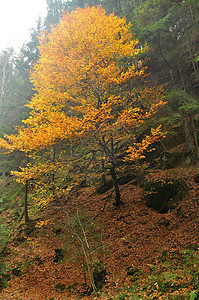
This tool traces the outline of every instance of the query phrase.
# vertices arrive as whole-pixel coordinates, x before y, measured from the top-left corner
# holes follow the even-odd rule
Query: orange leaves
[[[81,129],[81,133],[89,131],[95,133],[100,133],[102,134],[115,125],[117,127],[116,123],[117,119],[118,109],[122,103],[122,100],[117,96],[113,96],[113,95],[108,98],[106,103],[102,103],[100,107],[98,108],[97,108],[91,104],[87,103],[85,103],[80,106],[75,107],[75,110],[80,111],[83,116],[81,116],[83,117],[78,119],[80,123],[79,129],[80,128]]]
[[[13,135],[7,136],[8,141],[7,143],[2,140],[2,143],[6,144],[8,150],[8,148],[13,150],[17,150],[22,151],[27,153],[32,151],[36,151],[48,148],[57,142],[62,140],[66,138],[70,138],[74,133],[74,129],[79,126],[78,120],[74,118],[66,116],[63,112],[50,112],[43,114],[35,114],[24,122],[29,125],[27,128],[22,128],[19,130],[17,135]]]
[[[46,174],[52,173],[56,170],[56,166],[52,164],[44,164],[40,163],[37,165],[28,164],[27,167],[22,168],[21,166],[20,171],[11,171],[11,175],[15,176],[17,179],[15,180],[19,183],[21,183],[25,184],[28,180],[35,179],[40,180],[46,172]]]
[[[113,14],[107,16],[103,8],[99,6],[97,7],[87,7],[84,9],[79,8],[70,14],[66,13],[63,17],[60,24],[56,26],[48,36],[48,40],[43,42],[40,47],[40,58],[32,74],[32,80],[39,94],[33,98],[34,108],[41,109],[41,102],[36,101],[39,95],[42,99],[42,106],[49,102],[49,97],[58,105],[65,103],[70,99],[91,98],[93,102],[97,97],[96,90],[100,97],[110,89],[110,84],[121,84],[136,76],[143,76],[142,68],[139,69],[135,66],[133,61],[126,71],[118,65],[118,61],[125,56],[135,56],[140,50],[136,49],[138,42],[136,39],[132,39],[132,35],[129,31],[131,24],[127,25],[125,19],[121,19]],[[46,97],[46,90],[50,96]]]
[[[132,134],[133,129],[145,123],[148,118],[152,116],[163,103],[163,93],[161,89],[152,88],[135,89],[135,83],[139,78],[142,82],[146,75],[146,69],[143,62],[136,58],[139,53],[146,51],[146,47],[140,50],[138,46],[138,42],[132,35],[130,30],[131,24],[127,24],[125,20],[111,14],[108,16],[101,6],[93,7],[79,8],[71,13],[66,12],[60,23],[47,36],[41,35],[40,56],[31,75],[31,79],[35,87],[36,93],[27,105],[31,110],[29,118],[24,121],[24,127],[18,130],[17,135],[6,136],[7,142],[0,140],[0,146],[12,151],[18,150],[32,156],[42,150],[49,150],[57,144],[64,141],[74,142],[85,139],[87,146],[89,142],[100,148],[100,141],[103,141],[103,147],[109,147],[111,139],[117,142],[127,139],[127,135]],[[54,172],[48,160],[45,165],[38,164],[37,160],[34,165],[30,166],[12,174],[18,177],[18,181],[23,183],[32,178],[37,178],[47,172]],[[128,159],[132,160],[143,157],[143,152],[148,149],[151,144],[161,136],[160,130],[151,131],[151,135],[144,138],[138,145],[129,147]],[[112,149],[103,149],[106,154],[111,153]],[[53,157],[53,164],[57,158]]]
[[[60,24],[53,28],[51,33],[49,33],[47,38],[41,35],[40,57],[33,70],[31,78],[37,92],[28,104],[28,108],[32,109],[30,117],[23,122],[29,127],[19,130],[18,135],[8,137],[9,142],[17,149],[27,152],[35,151],[48,148],[59,141],[81,135],[89,131],[93,132],[97,130],[103,132],[115,126],[121,125],[124,114],[117,123],[117,118],[120,114],[116,107],[116,103],[122,107],[125,100],[123,96],[119,94],[116,97],[116,90],[119,85],[124,85],[132,79],[144,76],[145,69],[140,61],[136,63],[135,58],[140,51],[137,47],[138,41],[132,37],[130,30],[131,24],[126,24],[126,20],[118,17],[113,14],[107,16],[103,8],[99,6],[97,7],[87,7],[84,9],[79,8],[71,13],[65,13]],[[122,59],[133,57],[127,65],[118,62]],[[130,119],[132,111],[127,113]],[[73,113],[73,118],[71,115],[71,110]],[[125,122],[130,124],[130,120]]]
[[[132,108],[124,110],[118,118],[117,123],[120,126],[127,129],[137,126],[140,124],[142,124],[144,121],[142,115],[142,111],[141,109],[137,107],[138,108]]]
[[[8,150],[8,152],[13,150],[13,146],[7,141],[1,138],[0,139],[0,149]]]
[[[131,103],[127,104],[127,108],[122,111],[119,115],[118,117],[117,124],[118,125],[127,130],[131,130],[134,127],[139,127],[140,125],[145,123],[147,119],[151,117],[154,113],[156,113],[159,108],[159,107],[163,106],[166,102],[163,102],[164,94],[164,93],[163,89],[156,87],[146,87],[138,92],[132,91],[129,93],[127,92],[128,96],[130,99]]]
[[[146,107],[150,107],[153,111],[157,110],[158,106],[164,105],[167,102],[163,102],[163,100],[165,96],[165,92],[163,88],[158,86],[148,86],[143,89],[142,90],[138,97],[138,102],[139,102]]]
[[[147,151],[152,151],[156,149],[152,148],[154,149],[149,149],[149,148],[153,143],[157,141],[162,137],[164,137],[163,133],[161,129],[161,126],[160,126],[155,129],[151,128],[151,133],[150,135],[146,135],[140,143],[134,143],[133,146],[129,146],[128,151],[126,152],[130,153],[126,156],[125,161],[134,161],[138,159],[145,158],[144,152]]]

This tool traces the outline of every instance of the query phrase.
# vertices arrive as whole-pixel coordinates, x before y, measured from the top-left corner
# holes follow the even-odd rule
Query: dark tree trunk
[[[199,147],[198,140],[195,127],[194,123],[194,119],[192,115],[190,118],[192,129],[194,140],[195,141],[196,153],[197,161],[199,161]]]
[[[120,206],[121,205],[120,194],[118,182],[117,177],[115,171],[115,159],[114,146],[113,137],[111,137],[111,152],[112,160],[111,158],[112,162],[111,163],[112,165],[110,169],[111,174],[114,187],[115,191],[115,204],[116,206]]]
[[[52,173],[51,181],[52,185],[52,189],[53,197],[55,196],[55,174],[53,171]],[[52,146],[50,157],[52,163],[56,162],[55,161],[55,148],[56,147]]]
[[[28,201],[27,203],[28,197],[28,180],[25,184],[25,192],[24,207],[24,212],[25,222],[26,224],[29,223],[30,220],[28,214]]]
[[[102,169],[101,181],[100,186],[104,186],[106,182],[105,167],[105,165],[104,154],[101,160],[101,171]]]
[[[115,191],[115,204],[116,206],[120,206],[121,204],[119,187],[117,177],[115,171],[116,162],[115,158],[114,147],[113,137],[111,137],[110,142],[111,140],[110,151],[109,149],[106,142],[105,141],[105,137],[103,136],[101,141],[99,141],[99,144],[102,150],[107,156],[109,159],[109,163],[111,164],[110,171],[113,183],[113,184]]]
[[[116,206],[120,206],[121,205],[120,194],[118,182],[117,177],[115,171],[115,167],[113,164],[112,167],[110,169],[112,179],[115,191],[115,204]]]

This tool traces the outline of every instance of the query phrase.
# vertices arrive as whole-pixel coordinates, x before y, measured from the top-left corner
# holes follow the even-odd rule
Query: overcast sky
[[[46,0],[0,0],[0,51],[8,47],[13,46],[16,50],[23,45],[23,43],[29,40],[29,33],[31,28],[35,26],[39,16],[44,18],[46,14]]]

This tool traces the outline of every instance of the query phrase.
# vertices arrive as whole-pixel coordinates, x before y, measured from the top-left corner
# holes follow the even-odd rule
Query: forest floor
[[[41,212],[35,230],[22,237],[24,233],[22,225],[13,232],[4,257],[5,263],[11,274],[11,278],[8,282],[7,287],[0,292],[0,300],[24,300],[105,299],[198,299],[199,283],[199,197],[199,189],[194,177],[198,173],[198,169],[192,167],[165,171],[157,170],[149,174],[151,179],[160,179],[181,177],[186,179],[189,190],[182,202],[174,209],[166,213],[162,214],[146,206],[141,188],[131,181],[121,187],[122,206],[118,208],[113,205],[114,195],[111,189],[102,195],[95,193],[93,188],[89,187],[81,188],[75,196],[68,200],[64,207],[54,203]],[[86,234],[90,249],[90,255],[103,262],[107,272],[106,283],[101,290],[98,297],[86,294],[86,284],[90,285],[89,279],[84,266],[84,257],[81,252],[81,245],[75,237],[76,233],[80,235]],[[63,258],[56,257],[56,249],[61,249],[59,253],[64,253]],[[80,216],[81,223],[75,224]],[[84,227],[84,233],[80,227]]]

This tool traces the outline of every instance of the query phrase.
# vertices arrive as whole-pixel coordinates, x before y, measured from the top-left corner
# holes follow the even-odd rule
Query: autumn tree
[[[116,205],[121,205],[120,194],[116,175],[117,159],[116,154],[118,149],[124,151],[123,142],[128,136],[128,130],[134,135],[132,128],[143,125],[157,110],[158,106],[162,104],[163,93],[158,89],[152,87],[152,101],[141,105],[147,97],[148,88],[138,90],[136,86],[139,81],[143,82],[146,70],[144,62],[139,59],[139,54],[145,52],[145,48],[139,49],[138,42],[132,35],[130,30],[131,24],[127,24],[125,19],[121,19],[113,14],[107,16],[102,6],[94,7],[78,8],[70,13],[65,13],[60,23],[52,29],[48,36],[42,35],[40,39],[41,46],[39,46],[40,56],[31,75],[32,81],[37,92],[27,106],[31,109],[31,116],[24,121],[25,127],[19,130],[16,135],[7,136],[7,145],[12,151],[17,149],[28,153],[37,152],[44,149],[50,149],[62,141],[68,142],[72,140],[88,140],[87,145],[91,151],[96,150],[101,151],[110,170],[116,194]],[[161,136],[160,129],[154,130],[141,142],[133,139],[134,142],[128,150],[128,156],[130,160],[137,159],[156,140]],[[34,166],[28,170],[23,170],[18,176],[24,177],[23,182],[30,178]],[[43,169],[46,173],[46,165],[39,165]]]

